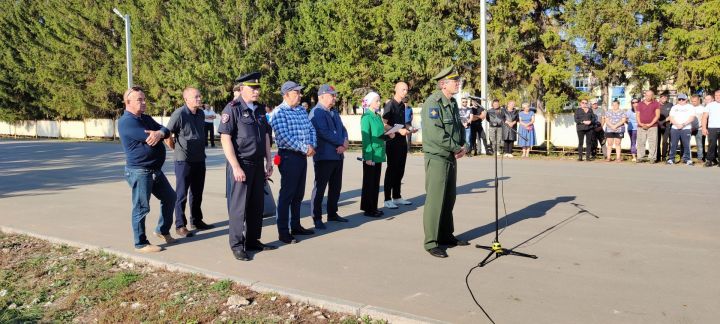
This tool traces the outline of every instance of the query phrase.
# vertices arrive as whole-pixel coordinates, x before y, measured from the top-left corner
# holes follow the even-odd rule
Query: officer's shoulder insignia
[[[227,123],[229,120],[229,116],[230,118],[229,114],[225,113],[223,113],[221,119],[222,123]]]
[[[429,117],[432,119],[438,119],[440,115],[439,108],[435,107],[436,108],[429,108]]]

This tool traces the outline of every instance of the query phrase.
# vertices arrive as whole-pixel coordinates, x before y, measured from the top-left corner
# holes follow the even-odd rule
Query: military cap
[[[432,80],[438,81],[443,80],[456,80],[460,78],[460,75],[455,71],[453,66],[449,66],[432,78]]]
[[[253,72],[240,76],[234,80],[238,84],[249,86],[258,86],[260,85],[259,80],[261,77],[261,73],[259,72]]]

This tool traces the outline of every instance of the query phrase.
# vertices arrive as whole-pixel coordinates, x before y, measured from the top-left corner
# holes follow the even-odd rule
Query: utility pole
[[[130,22],[130,16],[127,14],[123,15],[117,8],[113,8],[113,12],[117,15],[124,20],[125,26],[126,51],[126,56],[127,78],[127,85],[128,89],[133,88],[132,63],[131,43]]]

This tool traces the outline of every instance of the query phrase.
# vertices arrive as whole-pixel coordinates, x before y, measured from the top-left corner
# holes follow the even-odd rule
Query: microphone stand
[[[483,267],[491,261],[490,257],[494,255],[496,256],[493,260],[505,255],[510,255],[536,259],[538,258],[538,256],[514,251],[510,249],[503,248],[499,240],[499,189],[498,166],[498,152],[495,150],[495,177],[494,181],[495,189],[495,237],[491,245],[487,246],[476,244],[476,248],[484,249],[489,251],[488,255],[479,263],[479,267]],[[497,150],[498,140],[498,132],[495,132],[495,136],[494,149]],[[508,127],[512,130],[519,136],[518,132],[514,128]]]

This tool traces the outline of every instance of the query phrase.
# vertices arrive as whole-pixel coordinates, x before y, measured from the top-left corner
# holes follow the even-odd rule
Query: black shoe
[[[578,156],[577,161],[583,161],[583,157],[579,157]]]
[[[715,164],[711,161],[706,161],[704,164],[705,167],[711,167]]]
[[[291,230],[291,235],[310,235],[314,234],[314,231],[308,229],[302,228],[304,227],[299,227],[299,228]]]
[[[348,222],[348,220],[344,218],[337,215],[333,215],[335,216],[328,216],[327,219],[328,221],[341,222]]]
[[[448,256],[446,252],[442,249],[438,247],[435,247],[428,250],[427,251],[429,254],[435,257],[442,258],[447,258]]]
[[[237,260],[244,261],[250,261],[251,259],[247,253],[245,251],[237,249],[238,250],[232,250],[232,252],[234,256]]]
[[[277,246],[264,244],[259,241],[254,242],[256,243],[248,244],[246,246],[246,250],[255,251],[268,251],[277,249]]]
[[[470,244],[469,242],[464,240],[460,240],[456,238],[454,238],[451,240],[446,242],[444,241],[439,243],[445,245],[452,247],[459,246],[467,246]]]
[[[280,235],[279,240],[284,243],[287,244],[294,244],[299,242],[294,236],[290,235]]]
[[[207,224],[205,223],[201,220],[193,222],[193,226],[198,230],[206,230],[214,228],[214,225]]]
[[[383,212],[379,210],[375,210],[377,211],[369,212],[364,212],[364,216],[373,217],[380,217],[384,215],[384,212]]]
[[[325,224],[321,221],[323,220],[314,220],[314,225],[315,229],[323,230],[327,228]]]

